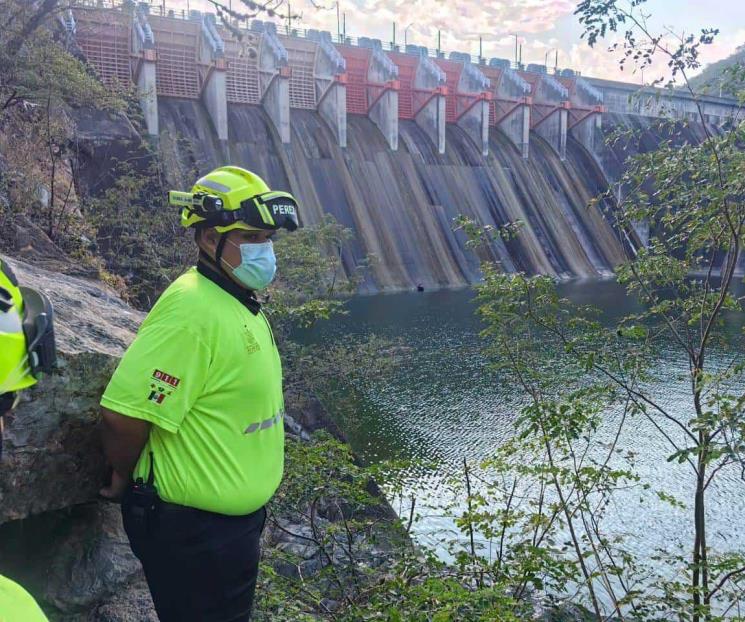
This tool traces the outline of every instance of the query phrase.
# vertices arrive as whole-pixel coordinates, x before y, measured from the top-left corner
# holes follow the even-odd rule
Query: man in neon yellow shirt
[[[55,348],[53,326],[53,311],[49,300],[42,294],[32,289],[20,287],[9,266],[0,259],[0,463],[2,458],[3,417],[11,411],[21,390],[36,384],[39,373],[51,371],[55,361]],[[47,619],[32,597],[20,586],[9,579],[0,575],[0,622],[47,622]]]
[[[259,539],[266,516],[265,506],[281,482],[284,456],[282,369],[273,334],[254,292],[264,289],[274,277],[276,266],[270,237],[281,227],[293,231],[298,225],[296,201],[286,193],[270,191],[262,179],[243,168],[224,166],[199,179],[190,193],[170,192],[170,203],[182,207],[181,224],[194,229],[200,254],[198,264],[172,283],[156,303],[120,363],[102,398],[104,447],[113,469],[112,484],[101,493],[115,499],[121,492],[124,525],[134,552],[141,562],[161,622],[233,622],[249,620],[259,563]]]

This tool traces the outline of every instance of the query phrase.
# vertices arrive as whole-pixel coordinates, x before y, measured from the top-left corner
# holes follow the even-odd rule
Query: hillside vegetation
[[[689,84],[698,92],[712,95],[735,96],[745,84],[741,76],[734,76],[732,72],[745,65],[745,43],[737,49],[735,53],[724,59],[708,65],[699,75],[692,78]]]

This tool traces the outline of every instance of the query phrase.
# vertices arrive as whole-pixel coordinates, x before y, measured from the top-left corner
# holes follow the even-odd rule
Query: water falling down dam
[[[235,24],[241,39],[210,15],[151,14],[144,5],[136,10],[96,9],[69,13],[64,21],[84,56],[105,83],[129,82],[139,87],[145,125],[157,142],[172,184],[186,186],[197,174],[228,163],[249,168],[265,178],[271,187],[292,192],[301,201],[301,220],[307,224],[318,223],[326,212],[354,231],[355,239],[342,259],[349,274],[369,256],[373,260],[361,289],[366,292],[465,286],[480,280],[479,255],[467,246],[465,233],[453,229],[459,214],[494,228],[518,221],[522,224],[519,236],[478,251],[501,263],[502,269],[567,278],[608,276],[624,257],[618,237],[603,212],[612,205],[587,206],[590,200],[608,187],[618,169],[608,166],[603,144],[604,99],[611,101],[615,115],[660,115],[660,110],[631,109],[623,94],[632,85],[584,79],[569,70],[550,76],[543,67],[520,68],[498,59],[473,63],[466,54],[434,55],[419,46],[384,46],[374,39],[335,40],[327,33],[315,31],[280,33],[273,23]],[[714,125],[727,123],[736,103],[712,97],[705,105],[708,120]],[[686,119],[696,108],[683,97],[670,108]]]

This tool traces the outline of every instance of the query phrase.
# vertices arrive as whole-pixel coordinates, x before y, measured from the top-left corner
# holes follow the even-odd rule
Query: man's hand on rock
[[[129,484],[129,478],[122,477],[117,471],[112,469],[111,481],[109,485],[103,488],[99,492],[99,494],[106,499],[113,501],[120,501]]]

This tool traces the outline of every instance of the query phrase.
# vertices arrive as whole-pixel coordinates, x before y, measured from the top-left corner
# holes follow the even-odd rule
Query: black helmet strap
[[[227,233],[221,233],[215,250],[215,259],[214,261],[216,269],[229,281],[229,277],[227,273],[222,264],[222,257],[227,240]]]
[[[215,257],[215,261],[218,268],[223,271],[222,265],[221,261],[227,239],[227,233],[221,233],[218,243],[216,247]]]

